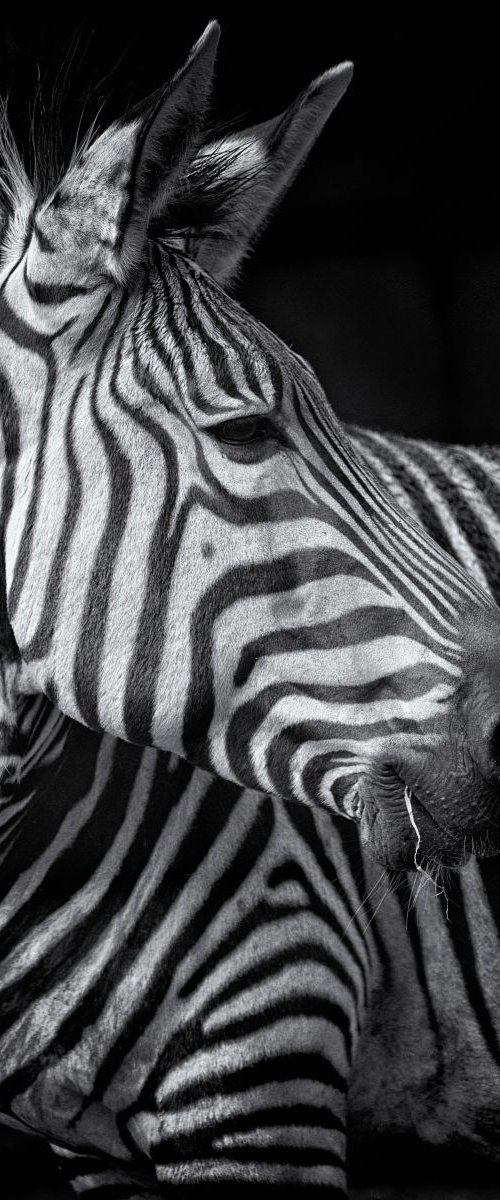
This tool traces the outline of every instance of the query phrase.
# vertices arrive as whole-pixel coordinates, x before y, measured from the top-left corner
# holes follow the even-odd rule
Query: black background
[[[354,81],[247,266],[238,294],[243,303],[311,360],[340,416],[369,425],[446,440],[500,441],[500,269],[498,147],[500,84],[494,16],[487,22],[471,7],[438,27],[424,9],[401,5],[399,14],[372,6],[306,5],[297,10],[258,4],[158,6],[140,3],[140,22],[123,12],[108,20],[98,8],[83,20],[45,11],[4,21],[0,67],[0,90],[10,93],[10,111],[18,136],[28,141],[29,113],[40,77],[47,97],[58,69],[68,74],[69,92],[57,115],[67,140],[71,142],[89,87],[95,88],[83,111],[83,127],[103,100],[103,122],[162,83],[176,69],[208,19],[218,15],[222,28],[213,117],[251,122],[278,113],[313,76],[338,61],[352,57],[356,66]],[[63,62],[72,42],[73,61]]]

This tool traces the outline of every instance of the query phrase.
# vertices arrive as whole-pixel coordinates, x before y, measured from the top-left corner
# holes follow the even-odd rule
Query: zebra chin
[[[344,814],[359,824],[362,843],[372,855],[386,867],[393,870],[423,870],[433,874],[440,867],[457,869],[466,863],[472,853],[483,858],[500,853],[500,822],[494,822],[494,811],[498,806],[499,794],[487,785],[475,784],[475,816],[467,815],[466,794],[461,795],[462,788],[443,796],[442,784],[438,785],[435,797],[431,789],[421,783],[421,796],[412,778],[385,762],[372,767],[361,778],[344,802]],[[450,820],[451,806],[455,808],[454,819]],[[425,793],[425,803],[421,797]]]

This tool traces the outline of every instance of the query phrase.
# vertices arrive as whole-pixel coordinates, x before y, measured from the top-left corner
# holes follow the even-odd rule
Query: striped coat
[[[212,25],[164,92],[80,148],[57,187],[32,186],[5,130],[8,185],[0,295],[2,477],[0,919],[0,1110],[6,1123],[40,1134],[53,1145],[76,1191],[128,1200],[166,1194],[171,1183],[327,1184],[333,1196],[345,1196],[346,1129],[352,1146],[414,1135],[431,1144],[460,1140],[496,1157],[495,903],[487,863],[470,862],[449,881],[443,872],[496,849],[499,753],[497,651],[500,614],[478,570],[468,575],[456,562],[457,538],[480,566],[472,537],[450,524],[448,555],[415,520],[421,495],[390,462],[434,453],[386,446],[340,428],[310,368],[240,308],[223,288],[348,83],[349,66],[324,74],[279,119],[234,137],[215,140],[202,134],[216,40]],[[426,873],[436,880],[436,894],[416,891]],[[431,505],[426,489],[439,535],[443,500]]]

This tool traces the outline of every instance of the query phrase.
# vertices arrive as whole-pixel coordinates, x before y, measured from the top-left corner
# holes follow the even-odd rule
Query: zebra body
[[[32,764],[4,808],[2,878],[1,1109],[24,1129],[39,1132],[55,1146],[69,1180],[98,1198],[114,1182],[129,1196],[159,1195],[168,1183],[222,1181],[329,1185],[335,1194],[344,1195],[344,1163],[349,1141],[354,1164],[376,1145],[394,1155],[401,1138],[418,1157],[425,1145],[496,1158],[500,1057],[498,918],[500,899],[495,859],[472,860],[446,883],[447,897],[435,894],[430,880],[415,896],[415,876],[401,876],[396,884],[361,847],[357,827],[318,811],[236,788],[176,758],[97,734],[56,713],[45,702],[34,726]]]
[[[449,983],[474,1008],[466,970],[453,952],[446,916],[436,899],[422,938],[406,936],[408,888],[404,881],[369,922],[370,900],[386,877],[367,852],[375,852],[384,868],[458,866],[469,851],[496,849],[499,786],[498,609],[487,591],[395,504],[365,441],[357,448],[335,418],[310,368],[239,307],[222,288],[350,81],[348,65],[319,77],[282,117],[230,139],[202,135],[216,40],[213,24],[165,90],[79,150],[60,182],[45,195],[31,185],[5,132],[9,195],[0,286],[2,469],[0,628],[1,876],[0,1108],[8,1119],[47,1137],[59,1152],[76,1190],[117,1199],[163,1195],[172,1182],[315,1183],[343,1196],[347,1104],[359,1136],[403,1126],[446,1140],[461,1098],[465,1139],[483,1137],[466,1089],[475,1086],[481,1059],[464,1053],[457,1076],[456,1045],[446,1041],[449,1006],[440,978],[424,979],[430,944]],[[475,946],[479,960],[496,937],[492,906],[483,897],[481,867],[467,866],[481,915]],[[489,1015],[486,1078],[496,1094],[496,1035]],[[368,1099],[385,1081],[376,1061],[390,1037],[390,1087]],[[419,1115],[405,1117],[400,1097],[421,1096]],[[417,1055],[405,1059],[410,1023],[420,1032]]]
[[[48,702],[28,703],[24,739],[31,747],[21,781],[3,803],[1,1110],[54,1143],[68,1177],[91,1194],[114,1181],[143,1197],[169,1182],[223,1180],[328,1184],[342,1195],[347,1131],[355,1161],[375,1145],[397,1147],[399,1139],[495,1156],[500,1056],[498,919],[500,898],[495,859],[472,860],[447,882],[447,900],[427,882],[414,899],[415,877],[401,877],[396,886],[361,847],[356,826],[280,800],[239,789],[177,759],[93,733],[56,712]],[[468,513],[477,512],[477,526],[457,516],[447,532],[492,585],[500,516],[480,502],[500,485],[500,464],[495,450],[430,446],[362,431],[358,442],[388,484],[390,466],[399,501],[416,510],[423,497],[442,524],[454,492],[425,486],[405,491],[394,470],[395,454],[441,465],[441,479],[453,480],[453,464],[469,464]]]
[[[357,843],[355,827],[341,823],[347,846],[331,822],[278,800],[244,792],[174,758],[97,735],[70,721],[60,735],[57,810],[52,813],[53,764],[37,769],[35,805],[47,794],[47,825],[16,841],[27,870],[12,855],[12,919],[2,927],[3,944],[13,946],[3,965],[2,1109],[67,1149],[102,1151],[93,1173],[128,1176],[148,1192],[163,1183],[225,1181],[342,1183],[345,1142],[345,1102],[351,1056],[376,961],[373,937],[365,934],[362,913],[344,933],[360,901],[347,854]]]

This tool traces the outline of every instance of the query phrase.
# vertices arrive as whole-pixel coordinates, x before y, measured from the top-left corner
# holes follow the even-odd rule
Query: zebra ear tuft
[[[317,77],[285,112],[271,120],[220,139],[206,142],[187,166],[172,205],[164,213],[165,237],[170,238],[183,233],[188,252],[220,282],[227,283],[237,274],[240,264],[300,168],[330,115],[344,94],[352,78],[353,64],[345,62]]]

